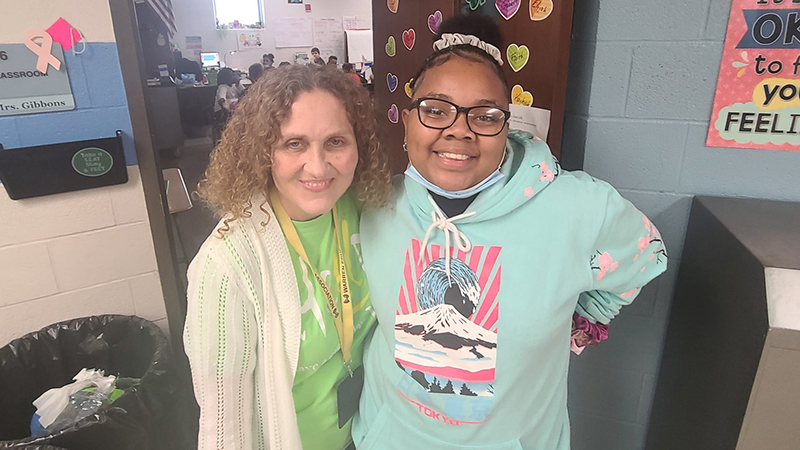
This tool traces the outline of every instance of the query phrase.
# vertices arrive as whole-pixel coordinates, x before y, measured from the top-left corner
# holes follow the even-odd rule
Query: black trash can
[[[150,450],[170,448],[170,428],[175,419],[173,407],[178,387],[172,367],[173,361],[167,338],[155,324],[139,317],[115,315],[105,315],[70,320],[52,325],[17,339],[0,349],[0,449],[49,450]],[[30,422],[35,410],[32,402],[47,390],[73,383],[72,378],[83,368],[103,369],[107,375],[140,379],[107,408],[85,418],[72,426],[53,435],[37,438],[30,437]]]

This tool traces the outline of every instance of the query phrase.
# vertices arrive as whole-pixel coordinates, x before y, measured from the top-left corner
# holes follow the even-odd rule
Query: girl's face
[[[420,122],[418,112],[414,110],[403,110],[403,122],[405,126],[405,137],[410,161],[424,178],[445,190],[454,191],[464,190],[477,184],[497,169],[503,158],[508,130],[507,124],[501,133],[492,137],[477,135],[469,129],[465,114],[459,114],[454,124],[443,130],[427,128]],[[454,55],[445,63],[427,70],[413,98],[436,98],[446,100],[463,107],[480,106],[493,106],[507,111],[508,102],[503,83],[487,64],[473,61]]]
[[[348,119],[344,104],[327,91],[316,90],[300,94],[292,105],[291,114],[281,127],[281,136],[273,151],[271,175],[283,207],[293,221],[308,221],[331,210],[336,202],[351,185],[358,160],[357,144],[353,128]]]

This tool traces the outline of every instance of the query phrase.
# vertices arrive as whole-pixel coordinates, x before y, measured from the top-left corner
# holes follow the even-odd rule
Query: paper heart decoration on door
[[[496,8],[503,18],[507,20],[511,19],[519,10],[522,2],[522,0],[496,0],[495,4]]]
[[[387,0],[387,6],[389,10],[393,13],[397,13],[399,5],[399,0]]]
[[[530,0],[529,6],[530,14],[530,19],[533,21],[540,21],[544,20],[550,16],[554,8],[553,0]]]
[[[391,123],[395,124],[399,122],[399,113],[397,105],[393,103],[388,111],[388,118]]]
[[[514,72],[518,72],[527,64],[530,55],[528,47],[524,45],[518,46],[513,43],[507,47],[506,56],[509,63]]]
[[[441,11],[438,10],[428,16],[428,26],[430,31],[435,35],[437,34],[440,26],[442,22],[443,18]]]
[[[517,84],[512,88],[511,92],[512,104],[516,105],[529,106],[533,106],[533,97],[531,93],[523,89],[521,85]]]
[[[413,28],[403,31],[402,39],[404,45],[408,50],[412,50],[414,46],[415,42],[415,32]]]
[[[405,93],[409,99],[413,97],[413,91],[411,85],[413,81],[413,77],[412,79],[405,83],[404,88]]]
[[[387,73],[387,82],[388,88],[390,92],[394,92],[397,89],[398,85],[398,77],[395,75],[391,73]]]
[[[396,53],[396,44],[394,36],[389,36],[386,44],[385,47],[386,54],[390,57],[394,57]]]

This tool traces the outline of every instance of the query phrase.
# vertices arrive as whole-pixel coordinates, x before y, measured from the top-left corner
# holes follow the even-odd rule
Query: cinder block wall
[[[12,202],[0,184],[0,346],[17,337],[52,323],[77,317],[110,313],[136,315],[155,321],[164,331],[168,331],[165,308],[132,135],[131,125],[112,24],[108,0],[90,0],[59,2],[31,0],[24,7],[8,8],[3,14],[0,43],[21,43],[27,29],[48,27],[61,16],[82,32],[88,42],[85,50],[80,56],[65,51],[66,65],[76,104],[74,111],[0,117],[0,142],[7,149],[103,137],[112,137],[117,129],[122,130],[130,182],[126,184]]]
[[[610,182],[652,219],[662,232],[671,257],[669,271],[649,287],[611,324],[609,341],[572,359],[569,401],[574,450],[637,450],[643,447],[677,269],[679,265],[691,199],[695,195],[737,196],[800,201],[800,152],[705,148],[705,144],[731,0],[576,0],[562,162],[568,169],[582,168],[592,175]]]

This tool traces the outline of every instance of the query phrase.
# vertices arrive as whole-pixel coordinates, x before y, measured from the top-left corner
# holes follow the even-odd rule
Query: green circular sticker
[[[77,152],[72,159],[72,165],[74,170],[81,175],[91,177],[96,177],[104,175],[110,171],[113,166],[113,158],[108,152],[102,149],[94,147],[88,147]]]

